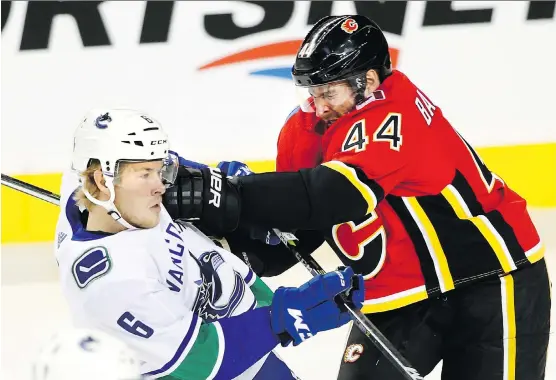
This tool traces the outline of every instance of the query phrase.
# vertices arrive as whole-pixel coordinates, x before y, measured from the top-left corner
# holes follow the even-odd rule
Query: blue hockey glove
[[[174,155],[178,157],[178,159],[179,165],[196,169],[206,168],[209,166],[208,165],[201,163],[185,159],[184,157],[180,156],[177,152],[170,150],[169,149],[169,153]]]
[[[217,166],[220,170],[228,176],[245,176],[249,175],[253,173],[246,164],[238,161],[221,161]]]
[[[342,301],[338,296],[342,295],[353,303],[357,309],[361,309],[364,298],[364,287],[362,275],[354,275],[353,268],[340,268],[336,271],[317,276],[298,288],[288,288],[280,287],[275,292],[271,307],[271,323],[273,331],[279,336],[283,348],[292,342],[296,346],[319,332],[337,328],[350,321],[350,315],[342,305]]]

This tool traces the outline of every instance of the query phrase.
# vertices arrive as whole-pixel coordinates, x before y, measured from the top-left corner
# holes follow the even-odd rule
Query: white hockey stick
[[[355,307],[351,301],[344,297],[343,304],[351,315],[355,325],[370,339],[377,348],[399,371],[407,380],[425,380],[397,350],[392,344],[364,314],[360,310]],[[56,205],[60,206],[60,197],[59,195],[25,182],[16,179],[5,174],[1,174],[1,184],[16,190]],[[291,243],[293,238],[291,234],[284,233],[276,229],[274,231],[281,240],[295,256],[300,263],[314,276],[327,273],[311,256],[305,257],[298,252]],[[199,231],[191,225],[189,226]]]

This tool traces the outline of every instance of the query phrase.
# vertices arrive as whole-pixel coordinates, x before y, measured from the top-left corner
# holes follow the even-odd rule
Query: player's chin
[[[159,224],[160,220],[160,206],[156,209],[150,208],[138,224],[139,227],[147,229],[156,227]]]
[[[158,217],[154,218],[149,218],[149,220],[144,220],[139,226],[139,227],[144,229],[148,229],[156,227],[159,224],[160,218]]]

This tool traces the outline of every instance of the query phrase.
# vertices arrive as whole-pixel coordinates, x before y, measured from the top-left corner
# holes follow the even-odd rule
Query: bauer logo
[[[79,288],[83,289],[94,280],[106,275],[110,270],[112,266],[111,260],[107,250],[105,247],[93,247],[88,250],[77,259],[75,261],[72,267],[72,272],[77,285]]]
[[[211,173],[210,180],[210,191],[213,195],[212,199],[210,199],[208,203],[218,208],[220,207],[221,198],[222,184],[222,176],[220,170],[216,168],[208,167]]]

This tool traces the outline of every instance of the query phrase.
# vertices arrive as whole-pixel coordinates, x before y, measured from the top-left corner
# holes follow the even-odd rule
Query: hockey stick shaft
[[[393,345],[367,317],[349,300],[343,297],[344,305],[352,317],[354,323],[371,341],[375,346],[394,366],[407,380],[422,380],[424,379],[418,372],[399,352]],[[310,255],[304,256],[292,246],[285,236],[281,231],[274,229],[274,231],[302,265],[314,276],[327,273]]]
[[[60,205],[60,196],[41,188],[25,182],[19,180],[10,176],[1,173],[1,184],[16,190],[35,197],[58,206]]]

